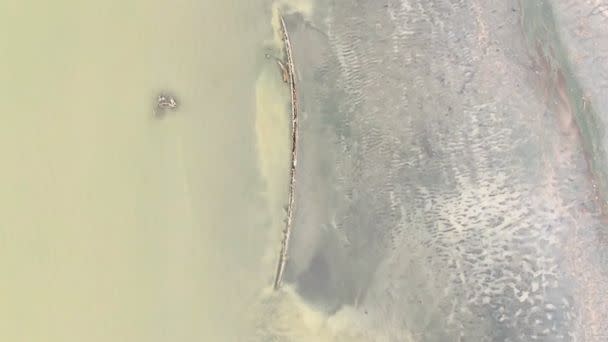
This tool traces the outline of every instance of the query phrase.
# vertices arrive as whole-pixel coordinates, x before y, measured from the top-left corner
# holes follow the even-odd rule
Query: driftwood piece
[[[292,227],[294,213],[295,191],[295,180],[297,160],[298,121],[298,106],[295,79],[295,71],[290,40],[283,17],[279,15],[284,46],[285,59],[283,63],[280,63],[284,79],[286,78],[289,85],[291,101],[291,135],[292,139],[291,144],[291,157],[290,178],[288,199],[286,224],[283,232],[283,236],[274,284],[275,290],[280,288],[287,260],[289,243]]]

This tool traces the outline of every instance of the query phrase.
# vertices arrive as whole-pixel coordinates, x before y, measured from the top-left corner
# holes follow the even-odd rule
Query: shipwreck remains
[[[290,178],[288,198],[286,223],[283,231],[283,235],[274,284],[275,290],[280,288],[287,260],[288,250],[293,221],[294,211],[296,176],[297,154],[298,128],[298,103],[295,80],[295,71],[292,53],[291,44],[283,16],[279,15],[285,58],[283,62],[278,61],[282,71],[283,79],[288,84],[290,92],[291,120],[291,155]]]

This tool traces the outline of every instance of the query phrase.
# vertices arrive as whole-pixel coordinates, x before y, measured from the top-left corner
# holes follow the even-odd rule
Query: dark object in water
[[[176,101],[174,96],[164,93],[158,95],[155,106],[154,111],[155,116],[158,117],[164,116],[165,112],[169,110],[173,111],[177,109],[178,105],[177,101]]]

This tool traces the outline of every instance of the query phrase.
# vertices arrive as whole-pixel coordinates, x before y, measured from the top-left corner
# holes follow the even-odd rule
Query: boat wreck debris
[[[163,116],[167,110],[175,111],[178,107],[178,104],[174,96],[164,93],[158,95],[156,103],[154,110],[154,115],[159,118]]]
[[[274,284],[274,290],[280,289],[287,259],[289,243],[292,227],[294,213],[295,191],[295,180],[297,160],[298,121],[298,106],[295,79],[295,71],[292,53],[291,44],[283,16],[279,15],[285,58],[283,61],[277,60],[282,72],[283,81],[289,84],[291,104],[291,155],[290,178],[286,222],[284,230]]]

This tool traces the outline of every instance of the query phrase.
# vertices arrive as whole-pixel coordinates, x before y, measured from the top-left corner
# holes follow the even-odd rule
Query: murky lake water
[[[270,1],[62,1],[54,3],[9,0],[0,3],[0,87],[3,123],[0,129],[0,275],[0,341],[228,341],[245,332],[244,310],[272,280],[276,255],[270,249],[280,238],[282,203],[272,196],[284,196],[287,164],[287,117],[279,117],[286,113],[287,95],[275,63],[263,57],[273,43]],[[160,120],[153,118],[153,106],[160,91],[175,93],[180,107]]]
[[[608,303],[601,301],[608,288],[604,202],[606,156],[603,131],[606,114],[602,52],[583,54],[580,45],[591,44],[607,13],[593,0],[571,6],[562,1],[552,14],[549,1],[345,1],[337,2],[287,1],[61,1],[55,4],[11,0],[0,3],[0,96],[3,100],[0,130],[0,341],[424,341],[556,338],[594,341],[607,334]],[[285,217],[290,147],[288,91],[273,57],[281,57],[277,13],[283,4],[293,42],[301,110],[296,216],[284,286],[279,292],[271,290]],[[159,118],[152,113],[158,94],[174,94],[179,107]],[[599,14],[579,25],[579,18],[587,6]]]

